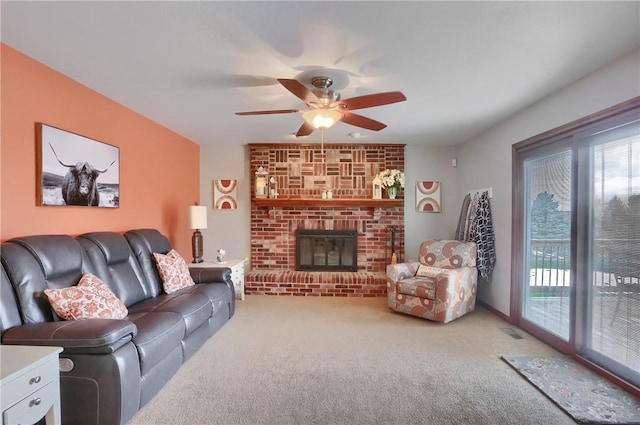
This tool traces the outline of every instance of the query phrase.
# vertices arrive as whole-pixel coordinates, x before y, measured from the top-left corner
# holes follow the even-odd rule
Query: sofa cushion
[[[166,255],[154,252],[153,255],[157,263],[159,274],[163,281],[163,289],[167,295],[179,290],[196,284],[191,277],[187,264],[183,257],[176,251],[173,249],[166,254]]]
[[[78,285],[70,287],[58,289],[47,289],[44,291],[47,296],[52,307],[57,315],[61,318],[66,320],[89,319],[93,318],[110,319],[124,319],[128,314],[126,306],[118,299],[104,282],[92,274],[86,273],[81,279]]]
[[[189,335],[209,319],[213,313],[213,306],[207,297],[203,295],[193,294],[187,292],[180,291],[170,294],[163,294],[148,299],[129,307],[130,313],[170,312],[178,314],[183,320],[185,324],[185,336]]]
[[[229,277],[231,270],[227,268],[191,268],[190,272],[192,277],[197,284],[179,291],[203,294],[208,296],[213,306],[215,316],[221,309],[229,312],[229,318],[233,315],[235,306],[234,289]],[[124,234],[131,246],[134,253],[137,257],[147,281],[155,283],[151,286],[158,287],[158,293],[162,293],[162,281],[157,270],[156,262],[151,253],[168,253],[172,248],[167,238],[155,229],[137,229],[128,231]]]
[[[435,278],[423,277],[415,276],[417,277],[410,278],[397,282],[396,287],[396,291],[400,294],[410,295],[431,300],[435,300],[436,294],[436,282]]]
[[[153,257],[152,253],[158,253],[165,254],[171,251],[172,247],[168,239],[156,229],[138,229],[125,232],[124,236],[127,240],[135,256],[149,286],[150,291],[149,296],[155,296],[163,292],[161,279],[158,272],[155,259]]]
[[[96,270],[94,274],[103,280],[126,306],[130,306],[152,296],[147,284],[128,243],[124,236],[115,232],[92,232],[78,236],[77,239]]]
[[[176,313],[168,312],[151,312],[149,313],[130,313],[128,319],[136,325],[137,329],[137,334],[133,340],[138,352],[141,375],[144,375],[173,351],[176,347],[181,345],[182,339],[185,333],[185,324],[180,315]]]
[[[94,273],[91,266],[78,242],[68,235],[37,235],[12,239],[2,244],[1,253],[3,266],[12,286],[16,301],[19,303],[19,310],[23,323],[41,323],[55,320],[48,298],[44,293],[44,289],[58,289],[76,285],[84,274],[88,272]]]
[[[218,282],[211,282],[213,283],[199,284],[185,289],[182,291],[191,293],[195,295],[200,294],[206,296],[209,300],[213,308],[213,314],[217,314],[220,310],[225,308],[230,303],[229,299],[234,297],[233,292],[230,292],[229,287],[226,283]]]
[[[0,278],[0,294],[3,294],[0,298],[0,343],[2,343],[2,334],[7,330],[14,327],[22,325],[20,314],[18,307],[18,302],[15,296],[14,290],[5,269],[4,264],[2,264],[0,268],[1,273]]]

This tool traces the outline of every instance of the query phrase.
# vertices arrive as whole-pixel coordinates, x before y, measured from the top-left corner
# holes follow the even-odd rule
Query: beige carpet
[[[514,339],[501,329],[510,326],[482,308],[456,321],[443,325],[393,312],[386,307],[386,298],[318,298],[247,296],[245,301],[238,301],[235,317],[202,347],[178,372],[174,377],[131,421],[130,425],[181,424],[471,424],[574,424],[569,417],[501,360],[501,355],[553,355],[558,353],[517,328],[523,339]]]

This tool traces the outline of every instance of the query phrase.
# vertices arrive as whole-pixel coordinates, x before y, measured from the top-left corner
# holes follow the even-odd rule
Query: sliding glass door
[[[513,265],[514,312],[520,326],[564,352],[582,357],[627,382],[640,387],[640,107],[563,131],[551,132],[551,136],[535,138],[514,146],[514,248]]]
[[[524,286],[522,302],[523,318],[535,325],[568,342],[570,336],[572,263],[570,247],[571,237],[571,192],[572,181],[571,168],[572,152],[561,144],[549,153],[547,148],[530,154],[531,158],[524,162],[524,180],[526,209],[524,207],[525,235],[524,242],[525,264],[522,277]]]
[[[602,132],[585,140],[588,160],[588,216],[586,234],[588,257],[585,263],[586,277],[590,283],[587,287],[584,338],[579,349],[584,355],[620,374],[628,377],[630,381],[640,383],[640,171],[640,124],[633,123]]]

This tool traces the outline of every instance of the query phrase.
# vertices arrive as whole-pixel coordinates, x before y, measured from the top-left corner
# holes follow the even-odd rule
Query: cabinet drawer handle
[[[41,404],[42,400],[41,398],[37,398],[32,400],[31,400],[29,404],[30,407],[37,406],[39,406]]]
[[[35,376],[30,379],[29,384],[36,384],[40,383],[41,379],[41,376]]]

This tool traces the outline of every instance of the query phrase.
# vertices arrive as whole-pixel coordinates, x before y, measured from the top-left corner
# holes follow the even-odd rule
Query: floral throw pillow
[[[438,274],[445,273],[451,269],[438,268],[440,267],[427,266],[423,264],[421,264],[418,268],[417,273],[416,271],[416,276],[435,278]]]
[[[59,289],[46,289],[45,292],[53,309],[58,316],[65,320],[89,319],[93,318],[110,319],[120,319],[124,318],[128,315],[128,311],[126,307],[115,295],[105,283],[93,274],[88,273],[83,275],[79,283],[75,286]]]
[[[173,249],[165,255],[158,253],[153,253],[153,255],[156,260],[160,276],[163,281],[163,286],[165,293],[169,294],[186,287],[195,285],[195,283],[191,277],[187,264],[183,257],[176,251]]]

